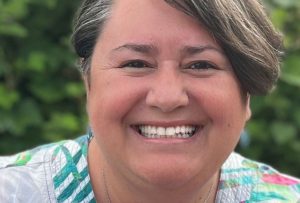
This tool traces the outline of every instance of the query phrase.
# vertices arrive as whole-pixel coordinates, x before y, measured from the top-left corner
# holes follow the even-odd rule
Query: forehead
[[[209,41],[212,43],[217,44],[205,28],[195,19],[178,10],[162,0],[116,0],[113,5],[110,16],[101,35],[106,35],[111,39],[115,39],[116,36],[120,41],[126,35],[129,40],[150,40],[154,41],[158,38],[168,40],[166,39],[173,40],[175,44],[179,40],[184,40],[189,43],[196,44],[202,41]]]
[[[174,15],[178,15],[182,17],[186,16],[184,13],[173,7],[170,4],[163,0],[116,0],[113,5],[114,15],[118,15],[119,14],[123,15],[125,13],[129,16],[137,16],[135,15],[143,16],[147,16],[150,14],[153,18],[162,16],[162,15],[166,17]]]

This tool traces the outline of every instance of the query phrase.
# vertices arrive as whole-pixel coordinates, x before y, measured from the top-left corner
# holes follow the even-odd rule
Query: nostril
[[[186,92],[181,89],[170,91],[172,90],[165,90],[159,89],[161,90],[150,90],[147,95],[146,100],[146,104],[152,107],[158,108],[159,109],[163,112],[170,112],[178,108],[180,108],[188,105],[189,101],[189,98]],[[168,87],[163,87],[166,88]]]

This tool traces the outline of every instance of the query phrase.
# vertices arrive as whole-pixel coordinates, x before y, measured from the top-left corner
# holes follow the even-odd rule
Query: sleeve
[[[0,169],[0,196],[1,202],[9,202],[13,203],[26,202],[45,202],[45,200],[42,194],[44,193],[40,190],[44,189],[38,185],[38,181],[33,179],[37,174],[34,176],[32,176],[32,172],[28,171],[25,167],[14,167],[8,168]]]
[[[47,172],[47,161],[45,161],[46,150],[41,149],[36,149],[23,152],[15,155],[9,156],[0,157],[0,202],[7,203],[30,203],[41,202],[46,203],[51,202],[56,202],[53,190],[53,185],[51,177]]]

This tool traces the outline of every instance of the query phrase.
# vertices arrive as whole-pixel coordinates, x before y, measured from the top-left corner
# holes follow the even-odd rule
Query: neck
[[[210,179],[203,183],[200,183],[196,178],[178,187],[170,188],[163,186],[150,184],[134,176],[126,176],[110,167],[104,160],[105,160],[101,155],[97,146],[92,146],[96,144],[91,141],[89,148],[88,158],[91,181],[97,202],[112,203],[132,203],[137,202],[150,203],[155,202],[159,203],[170,202],[175,203],[179,202],[194,203],[204,203],[202,202],[210,203],[214,202],[216,192],[218,185],[219,173],[214,174]]]
[[[183,185],[179,188],[167,188],[161,187],[157,185],[143,184],[142,185],[138,183],[140,181],[127,182],[129,181],[122,182],[120,177],[116,177],[110,170],[105,170],[105,168],[102,172],[102,177],[104,190],[104,194],[102,194],[102,197],[105,197],[105,202],[109,203],[138,202],[152,203],[153,202],[161,203],[166,202],[177,202],[206,203],[214,202],[215,196],[217,189],[218,183],[218,179],[219,173],[216,174],[203,185],[196,184],[192,183],[188,183]]]

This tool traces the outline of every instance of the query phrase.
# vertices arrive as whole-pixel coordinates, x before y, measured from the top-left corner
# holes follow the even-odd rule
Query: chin
[[[178,159],[178,156],[176,160],[168,158],[167,160],[162,159],[153,161],[153,159],[147,163],[144,160],[141,165],[136,165],[134,169],[135,171],[134,173],[142,179],[142,180],[150,185],[153,185],[162,189],[166,189],[170,190],[179,188],[192,181],[193,181],[198,174],[202,174],[201,177],[202,180],[197,180],[198,183],[205,182],[205,178],[204,173],[205,169],[201,166],[186,162],[188,160],[183,161]]]

